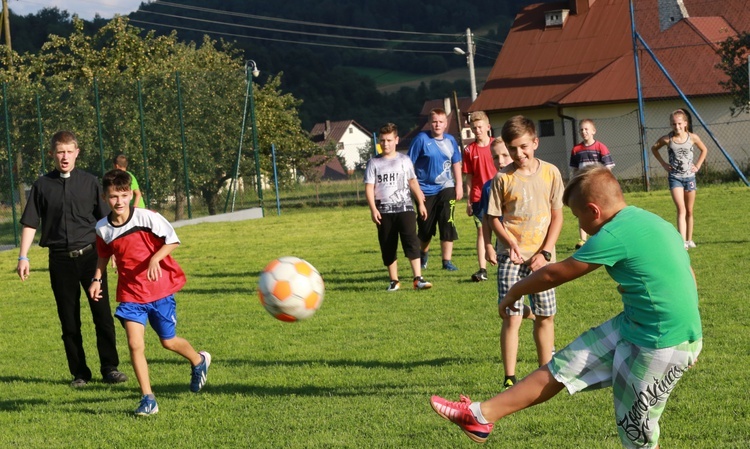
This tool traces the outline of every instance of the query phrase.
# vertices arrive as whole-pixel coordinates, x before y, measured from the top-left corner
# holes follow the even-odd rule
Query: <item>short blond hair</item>
[[[611,206],[624,202],[624,197],[619,183],[616,178],[608,168],[600,164],[593,164],[583,168],[570,180],[565,188],[562,199],[566,206],[571,207],[571,197],[576,196],[577,200],[586,203],[594,203],[607,210]]]
[[[488,123],[489,125],[489,119],[487,115],[484,111],[475,111],[470,114],[470,122],[472,123],[476,121],[484,121]]]

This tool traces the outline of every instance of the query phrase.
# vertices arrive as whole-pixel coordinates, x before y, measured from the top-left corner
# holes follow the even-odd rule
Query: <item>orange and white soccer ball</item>
[[[320,274],[310,263],[296,257],[287,256],[273,260],[264,268],[260,275],[258,287],[260,301],[267,311],[276,319],[287,322],[293,322],[311,317],[321,305],[324,297],[324,283]]]

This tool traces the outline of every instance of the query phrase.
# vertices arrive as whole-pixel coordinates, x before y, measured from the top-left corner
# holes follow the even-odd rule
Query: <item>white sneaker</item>
[[[396,291],[400,289],[400,284],[398,280],[392,280],[390,283],[388,289],[387,287],[387,291],[391,292]]]
[[[692,240],[688,240],[686,243],[687,248],[695,248],[697,245]]]

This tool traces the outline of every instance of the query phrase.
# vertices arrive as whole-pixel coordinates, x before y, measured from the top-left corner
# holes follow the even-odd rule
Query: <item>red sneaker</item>
[[[432,407],[437,414],[459,426],[469,438],[478,443],[484,443],[493,429],[493,424],[483,424],[479,423],[469,408],[472,401],[466,396],[460,395],[460,402],[450,402],[439,396],[432,396],[430,402]]]

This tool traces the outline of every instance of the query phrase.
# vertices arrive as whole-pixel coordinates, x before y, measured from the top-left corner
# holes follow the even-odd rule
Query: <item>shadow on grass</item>
[[[314,367],[325,368],[354,367],[366,369],[383,368],[396,370],[411,369],[424,366],[434,367],[457,364],[478,363],[485,363],[488,358],[470,358],[446,357],[428,360],[400,361],[360,360],[338,359],[311,359],[289,360],[262,360],[240,359],[218,359],[214,358],[214,363],[224,367]],[[149,358],[149,365],[157,364],[174,365],[185,365],[188,363],[183,359]]]

